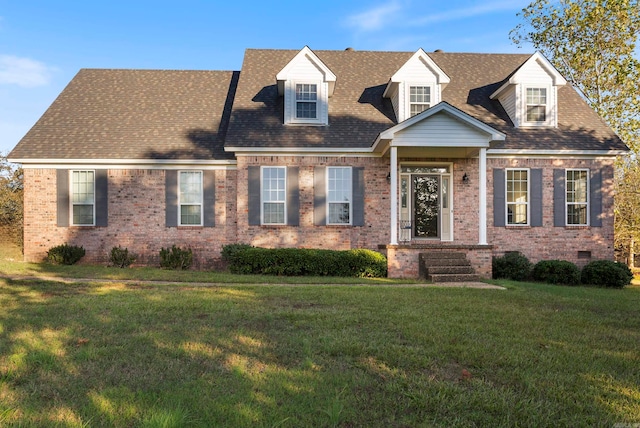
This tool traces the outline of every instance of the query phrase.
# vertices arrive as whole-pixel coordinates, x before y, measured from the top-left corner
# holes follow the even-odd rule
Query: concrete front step
[[[419,257],[420,275],[428,280],[435,282],[472,282],[477,281],[481,278],[475,272],[465,254],[461,252],[432,252],[428,253],[420,253]]]
[[[423,263],[426,267],[441,266],[472,266],[468,259],[464,258],[465,259],[449,258],[443,258],[441,259],[421,259],[419,263]]]
[[[466,260],[466,254],[459,252],[431,252],[427,253],[419,253],[419,257],[424,260],[433,260],[454,259],[459,259]]]
[[[480,281],[480,277],[475,274],[428,274],[426,279],[431,281],[435,283],[458,282],[473,282]]]
[[[474,269],[470,266],[461,266],[455,265],[457,266],[427,266],[426,268],[429,274],[433,275],[434,274],[473,274],[475,273]]]

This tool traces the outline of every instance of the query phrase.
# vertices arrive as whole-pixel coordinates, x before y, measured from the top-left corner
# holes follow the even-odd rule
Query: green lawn
[[[502,282],[508,290],[453,289],[382,286],[288,286],[258,285],[199,287],[190,284],[160,285],[91,282],[79,285],[41,280],[0,280],[0,426],[83,426],[150,427],[191,426],[303,427],[528,426],[609,426],[640,421],[640,287],[613,290]]]

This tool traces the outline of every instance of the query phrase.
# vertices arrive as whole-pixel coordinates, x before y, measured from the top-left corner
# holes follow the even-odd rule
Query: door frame
[[[398,186],[398,192],[399,236],[404,236],[404,241],[417,241],[428,240],[446,242],[454,241],[454,207],[453,162],[425,162],[413,161],[411,162],[399,162],[398,171],[399,175]],[[414,212],[412,204],[413,192],[413,181],[410,177],[414,175],[433,176],[439,176],[439,192],[438,237],[430,238],[418,238],[414,236],[413,227]],[[448,172],[402,172],[405,167],[421,168],[442,168]],[[408,177],[407,187],[403,187],[403,179]],[[407,220],[411,225],[409,230],[405,227]],[[403,199],[403,192],[407,192],[406,196]],[[446,193],[446,202],[443,193]],[[443,188],[447,185],[447,189]]]

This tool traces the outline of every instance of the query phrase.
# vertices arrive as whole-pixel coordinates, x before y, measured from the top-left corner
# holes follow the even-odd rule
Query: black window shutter
[[[261,225],[260,206],[260,183],[261,179],[260,174],[260,166],[248,166],[248,225]]]
[[[299,175],[299,167],[287,167],[287,192],[286,196],[287,200],[287,225],[294,226],[299,226]]]
[[[178,227],[178,172],[174,170],[165,170],[165,196],[166,202],[165,211],[166,227]]]
[[[506,211],[505,205],[506,201],[505,196],[505,170],[496,168],[493,171],[493,207],[494,227],[501,227],[506,225],[505,213]]]
[[[565,188],[565,169],[554,169],[553,173],[554,185],[554,227],[562,227],[566,226],[565,211],[566,213],[565,204],[566,197]]]
[[[96,215],[95,222],[95,226],[104,227],[108,226],[108,170],[104,169],[95,170],[95,211]]]
[[[590,225],[594,227],[602,227],[602,221],[601,217],[602,211],[602,170],[590,170]]]
[[[317,226],[321,226],[326,225],[326,167],[314,167],[314,224]]]
[[[539,227],[543,226],[543,184],[542,169],[530,169],[531,181],[530,185],[531,197],[531,203],[530,212],[531,216],[530,223],[531,227]]]
[[[215,227],[215,171],[211,170],[207,170],[203,172],[203,227]]]
[[[353,185],[352,189],[353,197],[353,206],[352,211],[353,215],[352,224],[354,226],[365,226],[364,213],[364,167],[354,167],[352,170],[352,179]]]
[[[57,204],[57,226],[62,227],[69,227],[69,207],[70,203],[69,196],[69,170],[65,169],[59,169],[56,173]]]

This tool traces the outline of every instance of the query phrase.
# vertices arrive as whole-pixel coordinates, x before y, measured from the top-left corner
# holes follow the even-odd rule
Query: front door
[[[440,238],[440,175],[412,175],[412,206],[413,204],[412,221],[413,226],[412,234],[414,238]]]
[[[424,239],[434,239],[444,241],[449,241],[453,240],[452,204],[451,167],[445,166],[402,166],[400,176],[399,221],[399,240],[403,242]]]

